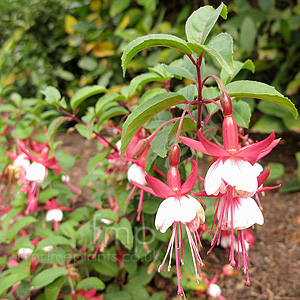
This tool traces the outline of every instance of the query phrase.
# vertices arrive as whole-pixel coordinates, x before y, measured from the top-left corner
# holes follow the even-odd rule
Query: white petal
[[[58,221],[58,222],[62,220],[63,216],[63,212],[59,209],[50,209],[52,210],[48,210],[46,214],[45,219],[47,222],[54,221]]]
[[[216,284],[212,284],[214,283],[210,284],[209,285],[207,291],[210,297],[217,298],[220,296],[221,296],[221,288]]]
[[[33,250],[29,248],[20,248],[17,253],[18,253],[19,256],[23,259],[28,259],[33,252]]]
[[[221,237],[220,246],[225,249],[229,248],[231,244],[231,237],[227,235],[225,236],[222,235]]]
[[[238,242],[235,238],[234,243],[234,248],[235,252],[239,253],[238,252],[238,249],[240,253],[241,251],[242,253],[241,242],[239,242],[239,249],[238,246]],[[248,253],[249,248],[249,244],[246,240],[245,242],[244,240],[245,249]]]
[[[255,224],[263,225],[264,221],[264,218],[262,213],[255,201],[251,198],[250,197],[246,198],[239,198],[240,202],[240,204],[236,206],[233,212],[233,228],[237,230],[240,230],[248,228],[254,225]],[[231,217],[230,212],[227,219],[228,220],[228,224],[222,224],[222,229],[225,230],[229,230],[231,227]],[[221,209],[219,209],[218,214],[218,218],[220,218],[220,213]]]
[[[180,198],[170,197],[165,200],[161,203],[159,207],[156,215],[155,224],[156,228],[160,230],[163,233],[172,225],[174,221],[185,223],[189,223],[193,221],[197,217],[201,216],[202,220],[200,221],[204,222],[205,218],[204,211],[199,201],[194,198],[190,196],[181,196]]]
[[[15,160],[14,160],[13,164],[17,167],[22,167],[26,169],[29,167],[30,163],[26,155],[24,154],[20,154],[20,156],[19,154]]]
[[[205,190],[208,195],[217,195],[219,192],[222,182],[221,176],[223,167],[223,163],[221,159],[219,159],[211,165],[206,175],[204,184],[205,186]]]
[[[236,190],[237,196],[242,197],[248,197],[254,195],[258,188],[257,175],[254,167],[247,161],[242,159],[234,158],[228,158],[224,163],[222,171],[222,179]]]
[[[127,174],[129,182],[130,181],[134,181],[142,185],[147,185],[147,183],[145,179],[146,173],[144,169],[136,164],[133,164],[129,169]]]
[[[262,171],[263,173],[263,168],[259,163],[255,163],[253,166],[254,172],[255,172],[258,177]]]
[[[33,181],[42,182],[46,177],[47,170],[46,169],[43,165],[39,163],[33,162],[27,169],[25,179],[31,181]]]

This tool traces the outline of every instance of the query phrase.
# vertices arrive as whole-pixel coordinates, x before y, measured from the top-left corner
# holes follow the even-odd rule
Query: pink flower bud
[[[178,166],[178,165],[180,161],[180,148],[178,144],[173,144],[170,149],[169,152],[169,160],[170,166]]]

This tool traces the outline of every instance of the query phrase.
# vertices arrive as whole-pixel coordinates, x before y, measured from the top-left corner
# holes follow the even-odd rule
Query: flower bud
[[[148,144],[148,140],[144,139],[143,139],[138,142],[138,143],[135,147],[132,153],[132,157],[135,159],[138,159],[144,152],[147,148],[149,143]]]
[[[178,166],[171,166],[168,172],[167,181],[168,182],[168,186],[176,192],[179,192],[181,188],[181,180],[179,171],[177,167]]]
[[[169,152],[169,162],[170,166],[178,166],[178,165],[180,161],[180,148],[178,144],[173,144],[170,149]]]
[[[232,102],[230,96],[224,91],[223,91],[220,97],[220,102],[223,109],[223,115],[225,116],[223,117],[232,115],[233,110],[232,106]]]

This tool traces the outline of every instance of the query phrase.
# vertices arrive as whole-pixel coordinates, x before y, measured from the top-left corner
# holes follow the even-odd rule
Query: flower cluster
[[[18,178],[18,182],[23,185],[19,191],[20,193],[24,192],[27,193],[27,207],[24,214],[28,215],[30,211],[31,212],[37,211],[38,203],[38,197],[40,189],[40,185],[46,178],[48,173],[48,169],[52,169],[56,171],[57,174],[63,170],[57,163],[55,156],[49,158],[50,150],[46,143],[39,143],[36,141],[31,142],[27,141],[25,142],[17,140],[17,154],[13,153],[7,152],[6,153],[13,162],[9,167],[9,169],[16,178]]]
[[[262,187],[269,174],[269,169],[263,172],[263,168],[257,162],[266,155],[279,143],[280,139],[275,139],[274,131],[263,141],[242,145],[236,122],[232,114],[232,106],[231,99],[224,90],[219,100],[224,114],[223,127],[223,146],[214,143],[206,138],[202,129],[197,132],[197,140],[182,136],[177,136],[179,140],[189,147],[207,155],[213,156],[214,162],[210,167],[203,182],[205,191],[193,194],[197,197],[216,197],[215,206],[215,214],[212,226],[209,232],[213,237],[211,251],[215,245],[221,245],[229,249],[229,259],[232,267],[236,266],[234,251],[238,253],[238,269],[242,267],[247,276],[247,285],[250,285],[248,266],[248,254],[249,244],[253,246],[253,238],[248,229],[256,224],[263,225],[264,219],[261,209],[258,193],[278,187]],[[199,232],[199,226],[203,227],[205,220],[205,214],[199,200],[189,195],[195,185],[198,175],[196,162],[192,160],[192,170],[187,180],[182,185],[178,167],[180,160],[180,149],[176,141],[169,151],[169,162],[170,166],[167,178],[167,184],[154,177],[146,174],[145,180],[149,187],[143,182],[132,180],[133,184],[142,190],[158,197],[165,199],[160,205],[156,215],[155,225],[163,234],[172,225],[172,232],[166,255],[161,264],[159,271],[163,268],[168,255],[170,254],[169,271],[171,267],[172,252],[175,245],[175,255],[178,283],[178,294],[185,295],[181,286],[181,275],[180,264],[183,264],[182,247],[183,240],[182,235],[182,226],[185,228],[194,263],[196,276],[198,283],[203,263],[199,254],[198,243],[201,247]],[[258,203],[252,198],[255,195]]]

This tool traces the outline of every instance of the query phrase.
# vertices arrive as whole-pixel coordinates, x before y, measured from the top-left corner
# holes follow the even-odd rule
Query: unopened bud
[[[140,140],[134,149],[132,153],[132,156],[134,159],[138,159],[144,152],[148,146],[148,140],[144,139],[143,139],[141,140]]]
[[[178,144],[173,144],[170,149],[169,152],[169,160],[170,166],[178,166],[178,165],[180,161],[180,148]]]
[[[71,127],[67,129],[67,135],[71,135],[76,129],[75,127]]]
[[[220,98],[220,102],[223,109],[223,114],[225,116],[223,117],[232,115],[233,112],[232,103],[230,96],[224,91],[223,91]]]

